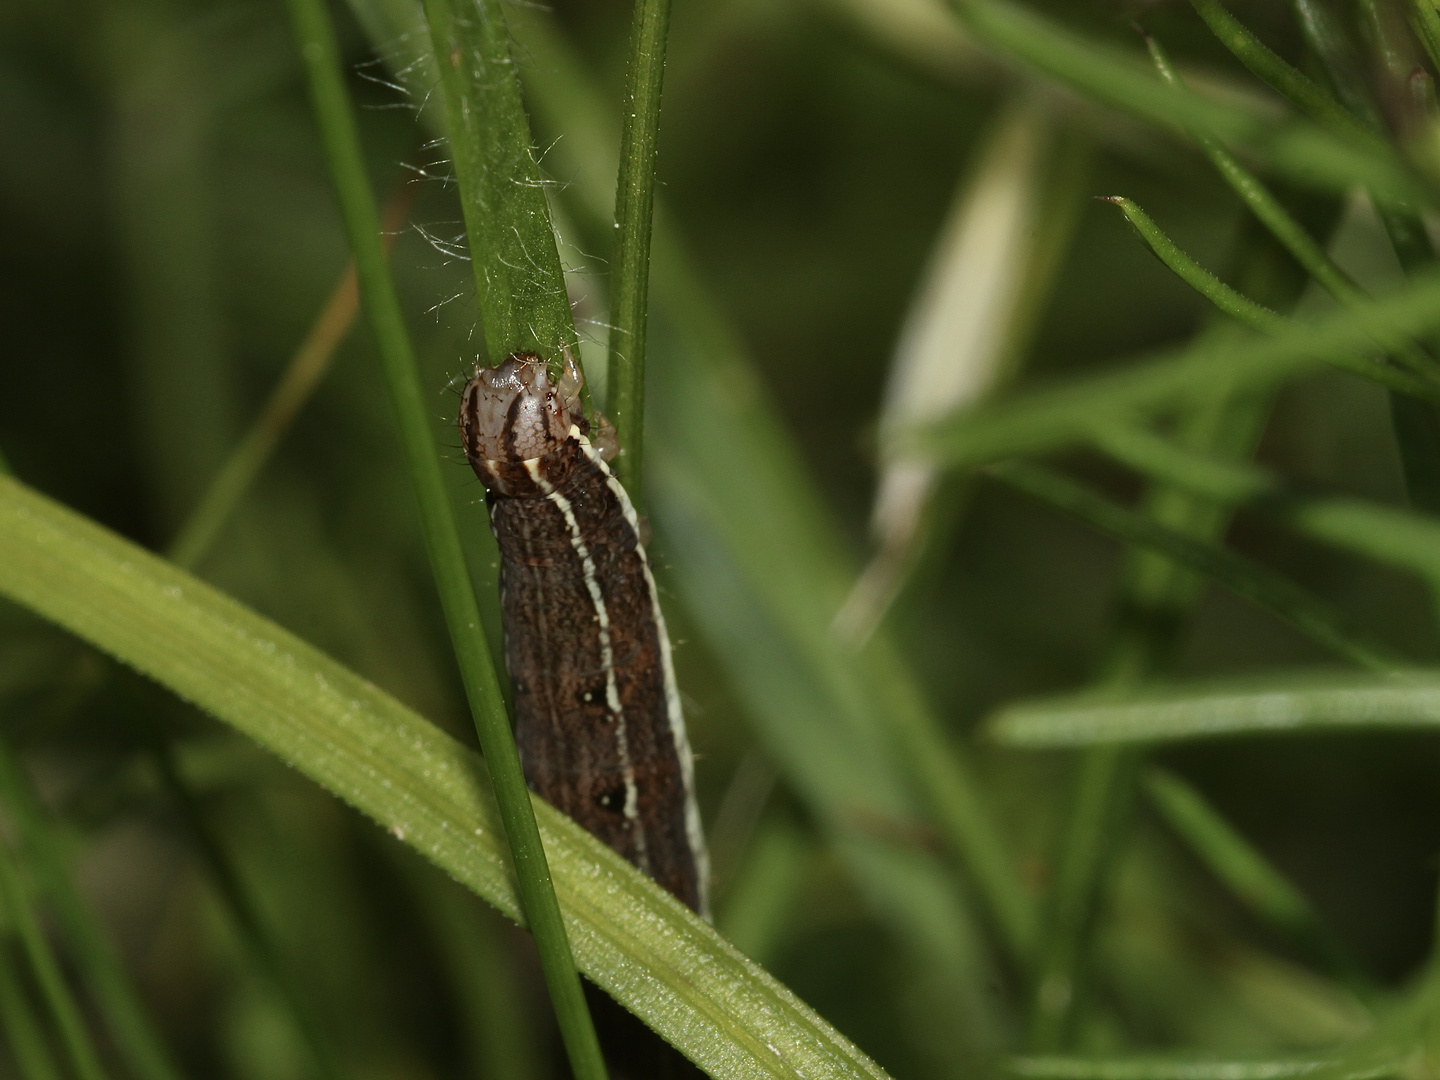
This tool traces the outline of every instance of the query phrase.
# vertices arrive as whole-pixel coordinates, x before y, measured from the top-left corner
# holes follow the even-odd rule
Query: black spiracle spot
[[[601,809],[617,815],[623,815],[626,801],[626,790],[622,783],[603,790],[596,795],[595,802]]]

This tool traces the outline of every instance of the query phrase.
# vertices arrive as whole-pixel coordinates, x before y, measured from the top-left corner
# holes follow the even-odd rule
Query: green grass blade
[[[536,160],[505,19],[497,0],[476,0],[463,4],[445,0],[426,0],[425,9],[443,98],[447,130],[469,242],[487,352],[493,365],[515,352],[536,352],[548,361],[554,379],[561,374],[562,350],[574,351],[577,340],[543,184]]]
[[[1162,741],[1235,734],[1333,729],[1433,728],[1440,724],[1440,675],[1423,669],[1385,675],[1332,672],[1272,675],[1243,680],[1221,680],[1112,695],[1085,695],[1019,704],[1003,709],[987,723],[991,737],[1010,745],[1031,748],[1076,746],[1097,743]]]
[[[1362,298],[1362,292],[1333,261],[1263,183],[1216,139],[1197,133],[1196,140],[1217,171],[1242,200],[1255,216],[1318,283],[1339,300],[1352,303]],[[1172,86],[1184,88],[1168,57],[1155,39],[1147,36],[1146,41],[1153,62],[1162,79]]]
[[[1252,301],[1221,281],[1185,253],[1154,221],[1143,209],[1127,198],[1115,196],[1103,199],[1120,209],[1139,237],[1168,268],[1225,314],[1258,331],[1274,334],[1292,324],[1289,319]],[[1334,366],[1403,393],[1433,400],[1440,396],[1440,388],[1433,380],[1427,381],[1356,355],[1335,355],[1327,359]]]
[[[1136,233],[1163,264],[1225,314],[1253,328],[1265,331],[1276,331],[1289,322],[1281,315],[1252,301],[1221,281],[1189,256],[1163,231],[1145,211],[1131,200],[1121,196],[1100,197],[1120,209]]]
[[[0,843],[0,900],[22,944],[34,975],[49,1008],[72,1068],[80,1080],[105,1080],[108,1075],[102,1065],[78,1004],[66,983],[58,961],[48,942],[32,908],[28,888],[14,854],[4,843]]]
[[[239,730],[375,821],[512,918],[521,916],[517,888],[483,760],[407,708],[301,640],[172,565],[9,479],[0,478],[0,593],[52,620]],[[578,960],[589,977],[717,1078],[882,1077],[886,1074],[774,979],[739,955],[704,922],[560,813],[536,798],[534,802]]]
[[[992,465],[988,472],[1021,491],[1068,512],[1129,543],[1147,547],[1218,582],[1243,597],[1271,610],[1285,621],[1337,655],[1374,670],[1392,670],[1401,665],[1386,656],[1382,647],[1364,640],[1348,626],[1344,616],[1321,599],[1271,571],[1224,548],[1186,536],[1097,495],[1060,474],[1042,467],[1018,461]]]
[[[571,953],[492,660],[438,460],[412,349],[384,254],[380,221],[368,181],[332,28],[321,0],[291,0],[291,11],[306,66],[319,125],[357,266],[362,301],[376,340],[394,406],[432,568],[481,745],[487,759],[515,865],[521,897],[572,1066],[582,1080],[605,1077],[605,1067]],[[504,85],[515,87],[513,70],[499,54],[476,55],[497,29],[480,14],[479,28],[467,25],[465,39],[442,39],[453,82],[460,63],[494,73],[498,63],[506,76],[490,89],[503,94]],[[527,276],[528,286],[511,282],[529,302],[553,312],[557,303],[568,326],[570,316],[546,214],[540,222],[561,294],[541,303],[551,286]],[[502,320],[520,317],[499,297],[505,278],[481,298],[491,350],[510,340],[500,334],[521,331]],[[524,185],[524,171],[501,180],[491,175],[484,183],[509,187],[508,199],[523,189],[543,204],[543,191]],[[544,254],[535,247],[536,221],[523,233],[510,218],[520,245],[538,259]],[[452,132],[453,146],[474,146]],[[550,334],[550,323],[538,322],[537,333]],[[514,253],[514,245],[505,238],[501,250]],[[466,111],[461,98],[450,109]],[[500,46],[506,48],[502,21]],[[493,312],[502,322],[488,323]],[[486,263],[498,253],[487,250]]]
[[[611,264],[611,309],[609,351],[610,400],[606,403],[623,452],[616,460],[617,472],[634,499],[643,499],[642,467],[647,303],[660,107],[671,0],[635,0],[624,99],[619,168],[615,200],[615,243]]]
[[[1283,60],[1232,15],[1219,0],[1191,0],[1192,5],[1218,39],[1254,74],[1329,130],[1359,139],[1370,137],[1369,130],[1318,84]]]
[[[1180,777],[1167,770],[1151,766],[1142,776],[1142,787],[1166,823],[1178,834],[1221,882],[1262,921],[1287,938],[1305,954],[1351,986],[1360,989],[1363,982],[1352,960],[1320,919],[1306,897],[1271,861],[1212,807],[1202,794]]]
[[[1035,13],[1002,0],[950,0],[965,27],[983,43],[1077,89],[1088,96],[1142,118],[1169,127],[1194,130],[1229,143],[1241,145],[1299,183],[1342,191],[1356,184],[1403,199],[1424,201],[1425,190],[1387,144],[1355,122],[1332,129],[1293,120],[1279,125],[1254,113],[1187,95],[1167,93],[1136,58],[1103,43],[1085,39]]]
[[[8,1048],[26,1080],[61,1080],[62,1074],[47,1043],[40,1021],[34,1012],[11,962],[10,933],[0,934],[0,1027],[8,1041]]]
[[[9,747],[0,742],[0,798],[16,826],[27,862],[52,906],[95,1001],[128,1068],[138,1080],[177,1080],[181,1075],[97,919],[75,887],[67,867],[57,831],[41,805]]]
[[[259,915],[258,908],[217,833],[209,824],[197,799],[181,777],[169,745],[154,746],[154,760],[166,790],[175,803],[196,852],[243,947],[259,975],[271,985],[318,1075],[327,1080],[340,1080],[343,1072],[291,966],[287,964]]]
[[[1221,382],[1240,390],[1265,388],[1316,369],[1322,359],[1365,354],[1377,335],[1392,334],[1415,337],[1440,325],[1440,274],[1418,275],[1404,292],[1331,314],[1311,325],[1291,327],[1267,339],[1226,344],[1222,350],[1204,341],[1145,363],[996,402],[928,427],[897,433],[899,444],[931,450],[954,467],[972,466],[998,458],[1043,452],[1083,440],[1098,420],[1108,416],[1138,417],[1166,412],[1193,395]]]

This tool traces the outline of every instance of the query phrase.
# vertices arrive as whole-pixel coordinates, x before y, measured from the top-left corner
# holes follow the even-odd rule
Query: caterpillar
[[[567,351],[562,377],[553,385],[540,356],[516,353],[494,368],[477,368],[462,392],[459,426],[466,457],[487,491],[491,523],[498,544],[505,658],[513,689],[516,742],[530,789],[556,806],[694,910],[707,915],[708,863],[693,787],[693,767],[665,624],[633,504],[606,461],[614,453],[613,440],[590,441],[580,402],[583,377]]]

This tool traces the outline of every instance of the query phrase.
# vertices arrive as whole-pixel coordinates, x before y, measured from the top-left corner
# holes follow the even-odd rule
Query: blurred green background
[[[1205,267],[1238,282],[1259,231],[1192,146],[1008,67],[947,33],[944,9],[898,0],[678,0],[673,18],[658,174],[667,222],[777,408],[855,569],[866,561],[885,374],[950,208],[1016,100],[1039,101],[1052,139],[1048,229],[1054,266],[1013,336],[1021,386],[1094,371],[1141,351],[1186,342],[1214,321],[1204,301],[1159,265],[1100,195],[1131,196]],[[282,4],[223,0],[6,0],[0,21],[0,448],[19,479],[150,548],[164,550],[258,412],[345,266],[347,251]],[[528,940],[380,831],[215,723],[16,607],[0,604],[0,724],[62,831],[75,873],[187,1076],[548,1077],[564,1070]],[[705,820],[717,833],[717,916],[753,954],[897,1077],[973,1075],[1022,1042],[1026,980],[979,935],[963,1001],[924,963],[855,877],[769,740],[679,561],[680,536],[657,493],[655,556],[677,645]],[[370,340],[360,325],[202,561],[200,575],[324,649],[468,743],[473,743]],[[1051,881],[1073,755],[1002,751],[975,737],[976,724],[1003,702],[1084,687],[1101,665],[1115,618],[1122,545],[989,480],[942,493],[944,524],[887,622],[951,740],[972,744],[978,777],[1025,886],[1038,899]],[[1192,782],[1308,896],[1381,1000],[1416,973],[1431,945],[1440,838],[1440,747],[1430,735],[1373,734],[1213,742],[1158,756]],[[1098,974],[1078,1046],[1265,1056],[1327,1046],[1367,1030],[1366,1008],[1245,911],[1141,800],[1122,828],[1097,927]],[[423,124],[425,87],[399,87],[386,63],[413,43],[370,40],[347,9],[335,7],[377,192],[413,198],[393,255],[464,529],[486,529],[481,491],[457,449],[454,388],[478,353],[468,266],[441,249],[462,231],[444,156]],[[1329,373],[1288,384],[1270,411],[1257,459],[1284,475],[1393,505],[1406,499],[1383,389]],[[1433,663],[1438,644],[1430,599],[1411,577],[1324,548],[1242,512],[1228,543],[1337,604],[1408,660]],[[1185,3],[1088,0],[1034,7],[1140,56],[1137,19],[1193,77],[1239,97],[1265,95]],[[1182,636],[1176,675],[1232,674],[1329,663],[1326,653],[1265,611],[1209,588]],[[615,114],[630,10],[614,0],[565,0],[535,17],[571,46]],[[1387,289],[1400,274],[1372,216],[1342,199],[1289,190],[1276,190],[1362,281]],[[565,226],[587,362],[602,358],[604,240]],[[1277,52],[1307,64],[1294,10],[1278,0],[1231,6]],[[582,178],[563,156],[571,131],[537,108],[536,133],[559,207]],[[1061,463],[1122,502],[1138,496],[1138,482],[1099,457],[1075,452]],[[658,422],[706,431],[707,400],[657,392]],[[679,339],[658,308],[651,366],[663,373]],[[517,50],[528,85],[557,75],[523,38]],[[884,842],[926,852],[938,845],[920,820]],[[1297,272],[1283,268],[1278,295],[1299,296]],[[24,1075],[12,1046],[0,1075]],[[72,977],[64,933],[47,923]],[[122,1076],[104,1032],[99,1053]]]

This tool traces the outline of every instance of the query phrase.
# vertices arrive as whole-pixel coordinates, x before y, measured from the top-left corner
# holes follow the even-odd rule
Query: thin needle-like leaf
[[[1151,75],[1133,58],[1099,42],[1087,40],[1036,13],[1002,0],[949,0],[965,27],[981,42],[1081,91],[1090,97],[1161,125],[1201,131],[1226,142],[1244,146],[1300,182],[1343,190],[1356,184],[1397,197],[1423,201],[1427,190],[1413,178],[1388,145],[1357,123],[1338,123],[1333,129],[1291,120],[1280,125],[1257,114],[1191,96],[1162,92]]]
[[[1350,985],[1368,990],[1354,963],[1322,921],[1306,897],[1273,863],[1211,806],[1204,796],[1184,779],[1167,770],[1152,766],[1143,772],[1142,787],[1161,816],[1227,888],[1261,920],[1283,934],[1303,952]]]
[[[383,249],[380,220],[365,171],[356,126],[332,28],[322,0],[291,0],[290,9],[305,62],[319,125],[357,267],[362,301],[377,343],[398,424],[432,568],[480,743],[486,756],[514,862],[521,897],[572,1066],[582,1080],[605,1077],[605,1067],[572,956],[492,658],[488,648],[449,497],[439,471],[437,451],[410,341]],[[489,348],[514,349],[524,336],[502,282],[482,296]],[[510,283],[554,315],[549,279],[534,277]],[[570,322],[547,216],[543,217],[544,239],[561,291],[562,322]],[[453,79],[467,45],[442,36]],[[519,244],[539,257],[533,228],[519,235]],[[547,323],[539,328],[545,340],[562,329]],[[486,65],[504,64],[506,55],[480,57]],[[518,191],[523,175],[503,181]],[[543,206],[543,191],[529,189]],[[501,81],[515,79],[509,68]],[[503,250],[515,251],[507,237]],[[548,264],[536,262],[536,274]]]
[[[1197,263],[1166,235],[1146,212],[1131,200],[1117,196],[1103,199],[1120,209],[1137,234],[1167,267],[1224,313],[1251,327],[1266,333],[1276,333],[1293,324],[1291,320],[1252,301],[1224,283]],[[1328,358],[1328,362],[1341,369],[1401,392],[1433,401],[1440,400],[1440,384],[1433,379],[1423,379],[1356,355],[1335,355]]]
[[[44,1030],[27,997],[12,963],[11,943],[8,931],[0,935],[0,1028],[7,1038],[10,1051],[26,1080],[61,1080],[62,1074],[46,1041]]]

